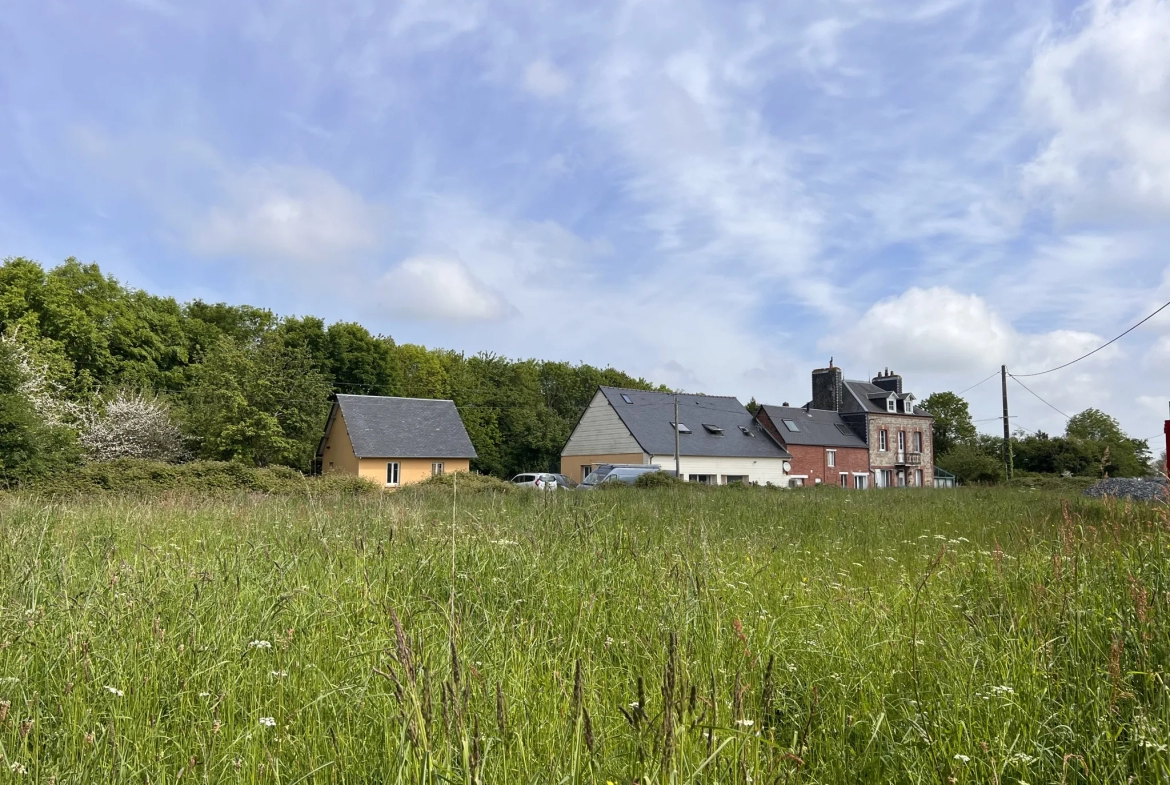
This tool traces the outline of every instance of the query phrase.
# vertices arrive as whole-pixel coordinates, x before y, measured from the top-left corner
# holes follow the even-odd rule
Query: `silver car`
[[[556,476],[550,473],[523,473],[515,476],[510,482],[517,486],[534,488],[538,490],[555,491],[559,485]]]

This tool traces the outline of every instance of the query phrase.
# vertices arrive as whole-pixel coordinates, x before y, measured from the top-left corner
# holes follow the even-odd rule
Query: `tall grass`
[[[876,782],[1162,782],[1170,778],[1170,695],[1167,682],[1170,542],[1164,510],[1015,490],[850,493],[688,489],[505,495],[417,492],[367,498],[116,498],[55,502],[20,496],[0,500],[0,777],[39,782],[462,782],[649,783]]]

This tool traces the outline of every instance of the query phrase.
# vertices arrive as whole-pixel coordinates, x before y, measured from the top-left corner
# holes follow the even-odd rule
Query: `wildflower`
[[[754,725],[754,721],[749,719],[741,719],[736,721],[736,725],[737,724],[744,727],[750,727]]]
[[[275,719],[272,717],[259,717],[259,722],[262,726],[269,727],[275,727],[276,723]]]
[[[970,757],[966,755],[962,754],[957,754],[954,756],[954,760],[959,761],[965,764],[970,761]]]
[[[507,546],[514,546],[519,545],[517,541],[505,539],[499,540],[492,540],[491,543],[496,545]]]
[[[206,698],[210,697],[210,693],[208,692],[201,692],[197,695],[201,698]]]
[[[279,678],[283,678],[288,676],[288,672],[285,670],[275,670],[270,673],[271,677]]]
[[[13,762],[10,766],[10,771],[19,776],[27,775],[27,770],[25,766],[18,762]]]
[[[1004,685],[990,687],[990,692],[997,695],[1014,695],[1015,693],[1012,687]]]
[[[111,694],[120,697],[124,697],[124,691],[109,685],[105,685],[104,689]]]
[[[20,677],[10,676],[0,678],[0,684],[16,684],[20,682]]]
[[[1022,752],[1018,752],[1009,757],[1008,761],[1012,763],[1027,765],[1035,761],[1035,757]]]
[[[637,701],[635,701],[628,704],[628,708],[632,709],[636,709],[640,708],[640,703]]]
[[[87,731],[84,735],[84,740],[86,744],[94,745],[95,741],[95,733],[92,731]]]
[[[260,649],[271,649],[272,645],[270,641],[264,640],[254,640],[249,643],[249,648]]]
[[[611,647],[614,643],[614,639],[611,637],[607,636],[605,640],[605,647],[607,648]]]

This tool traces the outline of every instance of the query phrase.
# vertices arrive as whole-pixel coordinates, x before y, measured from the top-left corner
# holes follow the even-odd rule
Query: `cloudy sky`
[[[1004,364],[1020,374],[1066,362],[1120,332],[1170,298],[1170,0],[993,2],[974,0],[850,0],[743,2],[736,0],[331,0],[121,0],[86,3],[0,1],[0,256],[96,261],[128,285],[180,298],[252,303],[283,312],[359,321],[402,342],[611,365],[683,389],[804,403],[811,370],[832,358],[856,379],[890,366],[916,394],[969,388]],[[1123,341],[1068,370],[1027,380],[1032,390],[1069,415],[1093,405],[1114,413],[1134,437],[1158,436],[1170,396],[1170,309]],[[1061,433],[1065,418],[1012,383],[1017,426]],[[999,415],[998,379],[968,393],[977,420]]]

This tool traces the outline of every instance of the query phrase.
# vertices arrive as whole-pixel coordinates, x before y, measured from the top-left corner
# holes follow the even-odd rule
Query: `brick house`
[[[850,429],[837,411],[805,407],[785,406],[761,405],[756,414],[756,421],[792,455],[790,478],[790,485],[832,484],[850,488],[864,489],[870,486],[869,450],[865,441]]]
[[[924,487],[934,485],[932,431],[933,417],[915,404],[915,396],[904,391],[902,377],[887,370],[868,382],[844,379],[842,370],[831,363],[828,368],[813,370],[811,408],[836,411],[853,432],[864,440],[869,450],[869,468],[873,475],[875,487]]]

